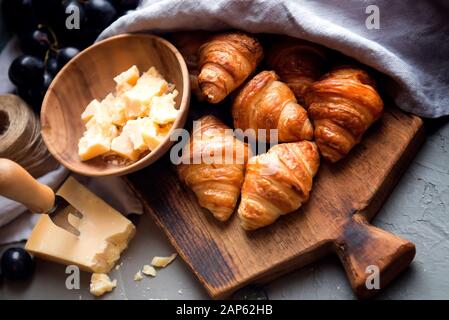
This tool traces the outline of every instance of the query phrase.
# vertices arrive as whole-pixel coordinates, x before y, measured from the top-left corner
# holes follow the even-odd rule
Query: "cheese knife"
[[[51,188],[39,182],[34,178],[22,167],[18,164],[8,159],[0,158],[0,195],[20,203],[27,207],[32,213],[48,214],[53,223],[59,227],[77,236],[81,235],[79,230],[72,225],[68,219],[69,215],[73,215],[79,219],[83,218],[83,214],[64,199],[64,198],[54,193]]]

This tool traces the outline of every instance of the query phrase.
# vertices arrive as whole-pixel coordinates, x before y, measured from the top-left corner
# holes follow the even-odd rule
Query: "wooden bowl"
[[[98,157],[88,161],[81,161],[78,155],[78,141],[86,129],[80,117],[88,103],[95,98],[102,99],[109,93],[114,91],[115,85],[113,78],[133,65],[137,66],[141,72],[155,66],[168,82],[174,83],[179,94],[176,100],[176,107],[181,111],[171,130],[183,127],[187,117],[190,95],[189,75],[184,59],[175,47],[167,41],[159,37],[146,34],[125,34],[109,38],[95,44],[80,53],[65,66],[54,79],[45,96],[41,112],[41,122],[43,139],[52,155],[63,165],[72,171],[89,176],[103,176],[124,175],[146,167],[161,157],[173,144],[168,135],[160,145],[154,150],[134,163],[122,165],[111,164]]]

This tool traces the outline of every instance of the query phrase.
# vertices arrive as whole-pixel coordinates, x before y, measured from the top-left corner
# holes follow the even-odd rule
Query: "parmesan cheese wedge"
[[[83,270],[95,273],[107,273],[112,269],[122,253],[127,247],[135,232],[135,227],[130,221],[71,177],[69,177],[57,192],[84,215],[81,220],[69,214],[69,222],[80,231],[81,235],[77,236],[55,225],[46,214],[41,215],[26,244],[25,249],[36,256],[48,260],[68,265],[75,264]]]

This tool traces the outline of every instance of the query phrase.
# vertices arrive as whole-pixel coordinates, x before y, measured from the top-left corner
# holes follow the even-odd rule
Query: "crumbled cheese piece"
[[[166,132],[162,131],[162,130],[156,123],[151,120],[151,118],[144,118],[146,119],[143,123],[141,129],[141,134],[142,138],[146,145],[149,150],[153,150],[157,148],[157,147],[168,133],[168,131]]]
[[[167,257],[161,257],[157,256],[153,257],[151,264],[152,265],[156,267],[163,268],[167,266],[169,264],[177,257],[177,253],[173,253],[171,256]]]
[[[123,128],[122,133],[127,135],[131,141],[133,145],[133,149],[141,152],[149,149],[148,148],[148,147],[144,140],[142,132],[146,122],[151,120],[148,118],[138,118],[140,119],[133,120],[129,120]]]
[[[119,92],[123,92],[130,89],[131,88],[137,83],[139,76],[139,72],[138,68],[134,65],[133,66],[128,69],[128,70],[123,72],[114,78],[114,80],[117,84],[115,89]]]
[[[127,103],[131,117],[136,117],[143,116],[144,112],[147,111],[154,97],[163,95],[167,91],[168,83],[159,75],[157,71],[153,72],[153,70],[156,70],[153,66],[149,71],[143,74],[138,80],[135,86],[130,89],[123,94],[123,98]]]
[[[156,276],[156,271],[154,267],[149,265],[144,265],[143,268],[142,273],[146,275],[148,275],[154,277]]]
[[[95,296],[100,296],[104,294],[113,290],[117,285],[117,280],[115,280],[111,281],[107,274],[99,273],[93,273],[91,278],[90,289],[90,293],[94,295]]]
[[[93,100],[92,100],[86,108],[84,112],[82,113],[81,118],[85,123],[89,121],[94,116],[96,112],[100,107],[101,105],[99,101],[95,99]]]
[[[142,272],[139,270],[134,276],[134,281],[139,281],[143,279]]]
[[[133,148],[133,144],[130,138],[126,133],[122,132],[119,136],[113,139],[111,145],[110,150],[122,157],[130,160],[133,161],[137,160],[139,156],[139,152]]]
[[[178,94],[177,90],[172,91],[174,92],[161,96],[157,96],[153,97],[150,110],[150,117],[154,122],[158,124],[163,125],[174,122],[178,115],[179,110],[175,109],[175,99]]]

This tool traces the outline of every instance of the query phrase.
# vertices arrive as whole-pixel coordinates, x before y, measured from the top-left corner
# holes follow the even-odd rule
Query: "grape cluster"
[[[2,6],[3,18],[8,29],[18,35],[23,53],[13,61],[9,69],[9,77],[11,81],[17,88],[17,94],[39,111],[44,96],[53,78],[65,64],[83,49],[93,43],[100,33],[116,19],[130,10],[135,9],[140,0],[2,0]]]

